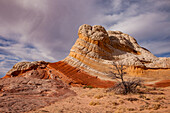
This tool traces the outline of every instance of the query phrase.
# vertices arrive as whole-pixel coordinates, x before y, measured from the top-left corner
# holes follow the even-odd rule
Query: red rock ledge
[[[73,86],[83,86],[83,85],[95,87],[102,88],[107,88],[112,87],[115,83],[116,82],[102,80],[96,77],[90,75],[86,73],[79,69],[73,67],[62,61],[61,61],[54,63],[50,63],[48,64],[49,68],[53,69],[53,72],[57,71],[56,72],[56,73],[62,81],[63,81]]]

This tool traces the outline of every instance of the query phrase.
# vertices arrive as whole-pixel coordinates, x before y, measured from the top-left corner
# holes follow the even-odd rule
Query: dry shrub
[[[104,95],[100,94],[96,95],[95,94],[94,98],[99,99],[104,97]]]
[[[129,79],[123,83],[125,83],[125,86],[124,86],[122,82],[120,82],[116,83],[113,87],[108,89],[107,91],[109,92],[110,91],[114,91],[116,95],[117,94],[123,94],[134,93],[138,93],[139,91],[140,90],[136,87],[141,86],[142,82],[141,80],[137,78],[132,78],[134,79]],[[124,87],[126,86],[126,88]]]

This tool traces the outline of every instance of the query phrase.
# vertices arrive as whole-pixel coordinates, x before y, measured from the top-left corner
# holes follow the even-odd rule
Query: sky
[[[65,58],[69,53],[69,51],[75,42],[78,37],[77,33],[79,26],[83,24],[96,25],[100,25],[105,26],[106,30],[121,31],[133,37],[137,40],[140,45],[148,49],[155,55],[159,57],[170,57],[170,0],[0,0],[0,77],[4,76],[7,71],[9,71],[15,63],[23,61],[37,61],[42,60],[52,62],[56,62]]]

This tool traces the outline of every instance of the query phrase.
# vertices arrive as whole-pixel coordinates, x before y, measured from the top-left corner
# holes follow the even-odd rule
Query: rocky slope
[[[81,70],[75,67],[73,67],[62,61],[61,61],[54,63],[50,63],[43,61],[37,61],[33,62],[20,62],[14,65],[12,69],[8,71],[5,77],[2,78],[20,77],[30,78],[45,79],[61,80],[65,83],[74,86],[88,86],[105,88],[110,87],[114,85],[114,82],[108,81],[104,81],[99,79],[99,78],[92,76]]]
[[[61,80],[66,83],[75,86],[81,86],[106,87],[110,87],[115,84],[109,76],[111,69],[113,63],[119,65],[121,64],[127,66],[126,70],[129,75],[153,77],[154,76],[159,78],[160,76],[163,77],[169,76],[170,70],[170,58],[159,58],[155,56],[148,50],[140,46],[134,38],[130,36],[119,31],[106,31],[104,27],[98,25],[92,26],[85,24],[79,27],[78,34],[78,39],[70,50],[70,54],[63,60],[55,63],[50,63],[42,61],[30,62],[22,62],[18,63],[8,72],[4,78],[12,77],[21,76],[29,78],[29,77],[43,79],[50,79]]]
[[[158,58],[146,49],[138,45],[137,41],[132,37],[119,31],[106,31],[104,27],[100,26],[91,26],[87,24],[80,26],[78,33],[79,37],[76,42],[71,49],[69,55],[63,60],[58,62],[52,63],[47,62],[43,61],[27,62],[20,62],[14,65],[12,69],[8,71],[4,77],[0,79],[0,112],[9,112],[13,113],[24,112],[32,111],[49,105],[55,102],[59,103],[51,108],[46,108],[45,110],[41,110],[41,112],[56,111],[62,112],[73,111],[81,112],[81,110],[89,112],[90,111],[105,111],[109,109],[112,105],[110,100],[114,101],[118,99],[115,95],[105,95],[103,92],[102,96],[95,96],[96,99],[104,98],[100,101],[98,109],[93,107],[99,103],[90,102],[92,97],[88,95],[84,96],[89,98],[82,99],[82,91],[87,92],[88,90],[81,88],[74,89],[73,86],[71,89],[70,85],[75,86],[82,86],[88,88],[96,87],[101,88],[107,88],[112,87],[115,83],[115,81],[111,79],[109,75],[112,70],[113,64],[122,65],[126,67],[127,74],[133,76],[140,76],[150,78],[156,78],[156,80],[145,84],[146,85],[156,87],[166,87],[170,85],[170,58]],[[130,109],[125,109],[127,107],[132,107],[133,105],[133,110],[139,111],[144,110],[153,109],[154,110],[157,105],[156,111],[158,108],[161,112],[162,109],[167,111],[170,109],[166,109],[169,105],[168,101],[169,97],[167,96],[165,100],[161,104],[154,104],[155,106],[148,106],[150,101],[146,102],[142,100],[144,99],[137,99],[138,101],[131,106],[125,106],[129,104],[128,100],[123,104],[125,111]],[[98,94],[101,89],[94,88],[95,92],[92,92],[92,94]],[[119,112],[119,107],[115,107],[107,112],[118,110]],[[142,108],[146,103],[147,107],[146,109]],[[136,107],[136,103],[140,103],[137,109]],[[68,97],[68,101],[64,102],[66,97]],[[80,96],[75,97],[76,93]],[[155,95],[150,95],[150,97],[154,96]],[[91,108],[88,108],[90,104]],[[161,81],[162,77],[164,80]],[[75,107],[75,103],[77,104]],[[168,95],[169,93],[165,94]]]
[[[76,95],[74,91],[70,90],[70,86],[66,85],[61,81],[57,80],[40,79],[34,78],[19,77],[16,77],[12,78],[0,79],[0,113],[17,113],[26,112],[50,105],[50,104],[67,97],[70,96],[74,96]]]

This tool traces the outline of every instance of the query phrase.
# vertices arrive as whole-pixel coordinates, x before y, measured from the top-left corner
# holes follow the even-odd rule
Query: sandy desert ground
[[[169,113],[170,111],[170,87],[163,88],[147,87],[149,86],[141,88],[141,89],[143,93],[134,94],[122,95],[118,95],[113,92],[106,92],[106,89],[100,88],[90,88],[72,87],[71,89],[77,93],[77,95],[75,96],[71,96],[65,99],[60,100],[55,103],[50,105],[43,108],[38,109],[34,111],[28,112],[31,113]]]

